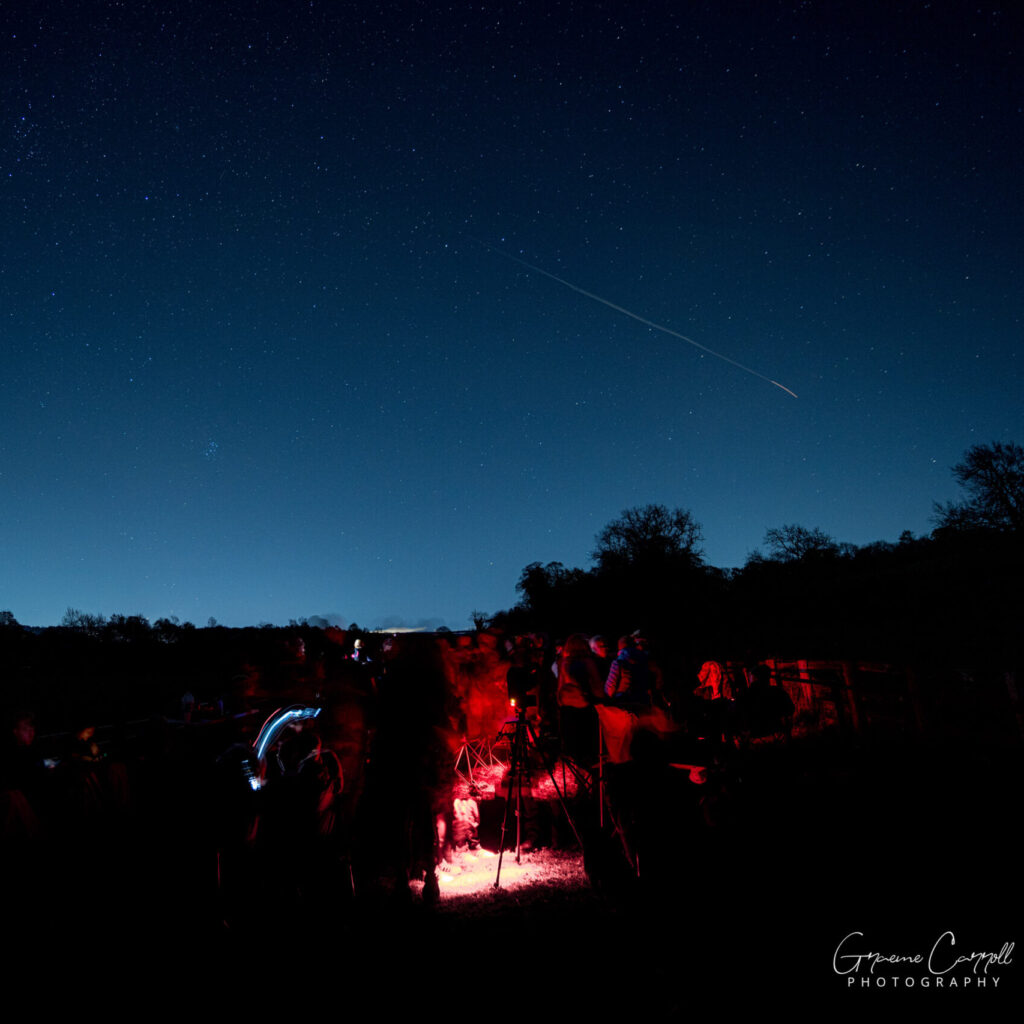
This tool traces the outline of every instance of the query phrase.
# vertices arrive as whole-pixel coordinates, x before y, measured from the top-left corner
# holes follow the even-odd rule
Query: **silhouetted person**
[[[766,664],[759,664],[750,672],[750,680],[747,690],[739,696],[736,702],[736,711],[742,732],[753,740],[770,737],[789,737],[794,709],[793,703],[783,687],[771,685],[771,669]]]
[[[583,634],[573,634],[564,644],[559,666],[557,695],[562,742],[565,753],[588,771],[598,761],[598,725],[595,704],[604,700],[604,686],[587,639]]]
[[[366,874],[382,882],[401,901],[409,898],[409,880],[425,874],[424,899],[431,900],[439,894],[435,869],[446,845],[453,798],[455,750],[457,746],[453,706],[436,641],[430,637],[400,635],[385,643],[383,672],[378,680],[377,725],[371,749],[366,788],[358,825],[359,863]]]
[[[590,649],[594,657],[600,679],[606,681],[614,658],[610,643],[605,636],[599,634],[590,638],[589,643]]]
[[[335,881],[329,874],[338,868],[333,861],[330,839],[333,828],[333,804],[341,789],[340,773],[336,771],[337,760],[330,751],[325,759],[319,737],[312,729],[290,730],[275,749],[279,772],[269,779],[262,793],[259,835],[270,878],[272,894],[281,899],[286,911],[290,904],[307,912],[312,909],[312,902],[323,895]]]
[[[35,746],[35,718],[31,712],[22,712],[15,715],[3,740],[3,748],[0,757],[0,821],[5,839],[17,842],[38,838],[40,831],[39,807],[43,794],[46,768]]]
[[[706,661],[701,667],[698,677],[698,685],[693,692],[693,698],[690,702],[690,728],[697,737],[719,743],[724,742],[730,731],[730,720],[733,708],[731,685],[720,663],[716,661]]]

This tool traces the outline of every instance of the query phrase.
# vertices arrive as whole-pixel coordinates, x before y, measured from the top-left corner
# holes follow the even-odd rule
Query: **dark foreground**
[[[925,749],[855,752],[796,747],[763,756],[714,828],[698,827],[673,804],[673,783],[666,782],[645,814],[639,879],[623,869],[612,845],[586,851],[591,881],[580,873],[459,901],[445,895],[431,908],[414,892],[408,900],[358,884],[355,899],[344,884],[323,900],[283,907],[272,899],[226,929],[221,916],[214,853],[190,827],[184,805],[62,836],[24,851],[5,850],[5,933],[17,950],[10,976],[32,981],[40,1008],[95,997],[95,990],[159,1002],[161,992],[187,996],[194,991],[225,1006],[287,992],[295,999],[326,988],[340,1013],[388,1010],[502,1019],[512,1012],[534,1019],[566,1019],[580,1012],[651,1014],[681,1019],[699,1004],[720,1013],[786,1007],[791,1014],[849,1005],[866,1014],[894,998],[927,1012],[952,999],[981,1015],[1022,993],[1018,955],[1006,949],[1021,933],[1020,773],[1017,753]],[[935,973],[920,964],[868,964],[840,976],[833,961],[838,945],[852,934],[844,951],[925,956],[939,943]],[[956,955],[1003,949],[1002,962],[980,971],[976,962],[955,966]]]

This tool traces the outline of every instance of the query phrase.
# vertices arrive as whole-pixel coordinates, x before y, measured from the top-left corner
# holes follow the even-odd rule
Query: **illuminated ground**
[[[507,851],[501,859],[500,877],[498,873],[498,854],[482,850],[475,853],[456,854],[452,863],[439,872],[442,910],[445,906],[461,912],[501,902],[504,894],[515,894],[517,903],[526,898],[535,899],[554,890],[569,891],[589,889],[589,883],[584,871],[582,854],[572,851],[539,850],[522,853],[518,864],[514,851]],[[422,893],[423,883],[412,883],[416,893]],[[496,878],[500,884],[495,888]]]

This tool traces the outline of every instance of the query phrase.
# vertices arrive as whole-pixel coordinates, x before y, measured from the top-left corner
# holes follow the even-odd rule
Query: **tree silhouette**
[[[966,451],[962,462],[952,468],[953,475],[969,494],[967,500],[957,503],[936,504],[933,518],[939,532],[955,532],[974,529],[994,530],[1024,534],[1024,448],[1017,444],[995,442],[989,445],[974,445]]]
[[[126,616],[119,614],[113,614],[104,626],[104,634],[106,638],[119,642],[141,642],[152,637],[152,628],[146,618],[140,614]]]
[[[559,610],[576,598],[581,584],[588,575],[581,569],[568,569],[560,562],[550,562],[545,565],[535,561],[524,568],[516,585],[516,589],[522,596],[521,606],[540,617],[556,616]]]
[[[672,564],[696,567],[702,563],[701,528],[689,510],[677,508],[671,510],[659,503],[625,509],[621,515],[606,526],[596,537],[596,547],[592,554],[600,569],[604,570],[627,566],[644,566]]]
[[[809,557],[840,553],[840,548],[835,539],[818,528],[810,529],[793,524],[767,530],[764,542],[769,551],[769,558],[774,561],[785,562],[799,561]]]
[[[90,614],[74,608],[68,607],[60,623],[62,627],[74,630],[90,636],[98,636],[108,622],[103,614]]]

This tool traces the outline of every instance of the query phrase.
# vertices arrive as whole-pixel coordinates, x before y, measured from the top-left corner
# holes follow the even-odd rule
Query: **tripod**
[[[530,784],[529,750],[531,746],[540,753],[560,805],[578,843],[583,847],[582,840],[566,804],[563,791],[558,786],[550,759],[538,742],[536,733],[526,717],[525,707],[517,706],[515,715],[506,719],[498,733],[498,739],[508,738],[510,746],[510,753],[505,814],[502,823],[498,862],[494,888],[499,888],[506,833],[510,823],[510,817],[514,809],[516,829],[515,858],[517,864],[521,863],[523,787]]]
[[[494,767],[502,763],[495,756],[492,749],[492,744],[485,739],[470,741],[465,736],[456,755],[454,769],[456,776],[466,783],[471,785],[475,782],[474,771],[479,771]]]

